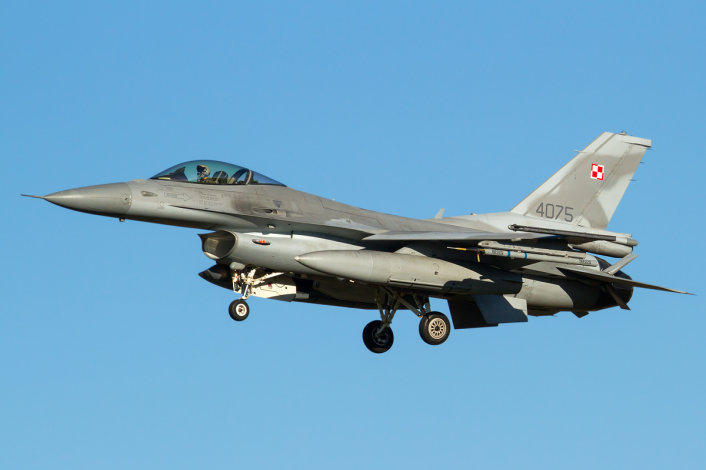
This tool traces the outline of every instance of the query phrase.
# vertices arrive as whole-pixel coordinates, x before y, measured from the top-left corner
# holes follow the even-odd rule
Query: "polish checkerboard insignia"
[[[591,178],[594,179],[601,180],[601,182],[604,178],[604,165],[592,164],[591,167]]]

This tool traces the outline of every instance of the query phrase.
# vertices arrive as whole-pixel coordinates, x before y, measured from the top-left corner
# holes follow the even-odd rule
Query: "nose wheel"
[[[243,321],[248,317],[249,313],[249,306],[245,300],[239,299],[234,301],[230,304],[228,309],[231,318],[236,321]]]
[[[451,327],[448,317],[442,313],[436,312],[432,312],[423,316],[420,321],[419,330],[421,338],[428,344],[433,345],[439,345],[446,341],[450,333]]]

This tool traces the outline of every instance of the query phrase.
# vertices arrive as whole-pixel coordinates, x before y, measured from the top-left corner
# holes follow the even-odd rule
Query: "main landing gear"
[[[366,347],[373,353],[384,353],[390,349],[394,341],[394,335],[392,329],[388,326],[382,329],[383,322],[378,319],[367,324],[363,331],[363,340]]]
[[[419,333],[422,338],[429,345],[439,345],[446,341],[450,333],[451,327],[448,317],[440,312],[430,312],[430,304],[428,298],[421,299],[416,293],[411,296],[416,306],[411,305],[402,295],[385,286],[376,286],[375,291],[375,300],[382,319],[370,322],[363,330],[363,341],[366,347],[373,353],[384,353],[392,347],[394,340],[394,336],[390,325],[398,308],[402,305],[420,317]]]
[[[241,294],[241,298],[234,301],[229,305],[228,309],[230,317],[236,321],[244,321],[249,315],[250,309],[246,300],[250,295],[252,286],[260,283],[267,279],[281,275],[281,272],[267,273],[267,272],[256,278],[256,274],[259,268],[255,267],[245,271],[239,272],[234,270],[232,274],[233,291]]]
[[[420,318],[419,332],[422,340],[431,345],[439,345],[446,341],[451,331],[451,324],[448,318],[442,313],[430,311],[430,305],[428,297],[415,294],[402,294],[386,286],[375,286],[375,301],[380,314],[380,320],[375,320],[366,325],[362,335],[364,344],[371,352],[379,354],[388,351],[394,343],[394,335],[390,325],[398,309],[402,306],[407,308]],[[250,310],[247,300],[251,293],[253,286],[258,286],[266,280],[284,274],[280,272],[269,272],[261,268],[250,267],[240,271],[232,270],[233,291],[241,294],[241,298],[233,301],[228,308],[229,314],[232,319],[239,322],[244,320],[249,316]]]
[[[432,312],[421,317],[419,328],[420,335],[423,341],[431,345],[439,345],[446,341],[450,332],[450,323],[447,316],[438,312]]]

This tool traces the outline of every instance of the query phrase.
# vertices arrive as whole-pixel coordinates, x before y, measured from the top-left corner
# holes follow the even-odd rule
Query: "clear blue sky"
[[[472,2],[131,2],[5,2],[0,9],[0,157],[3,162],[0,345],[0,468],[482,468],[487,469],[706,468],[706,395],[703,296],[704,170],[706,8],[699,2],[502,3]],[[629,312],[612,309],[578,319],[569,313],[486,330],[456,330],[442,347],[430,347],[419,339],[416,316],[401,313],[394,321],[395,345],[387,354],[373,355],[362,345],[361,332],[373,312],[252,299],[250,319],[238,325],[226,315],[233,294],[202,281],[196,274],[212,264],[201,253],[196,231],[90,216],[19,196],[147,177],[181,161],[206,158],[246,165],[295,188],[362,207],[417,218],[431,217],[443,206],[447,215],[508,210],[603,131],[623,131],[654,140],[609,228],[634,234],[640,256],[627,270],[635,279],[699,293],[696,298],[651,291],[636,292]]]

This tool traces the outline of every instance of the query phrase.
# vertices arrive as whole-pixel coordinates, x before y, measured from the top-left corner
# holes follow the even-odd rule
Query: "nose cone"
[[[59,206],[78,211],[101,215],[116,216],[125,215],[128,211],[130,207],[132,199],[132,194],[130,186],[125,183],[108,184],[84,187],[57,192],[44,197],[44,199]]]

